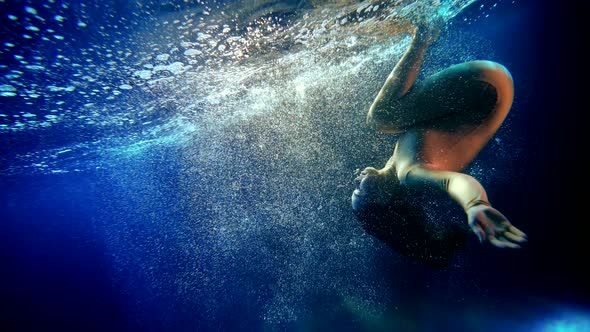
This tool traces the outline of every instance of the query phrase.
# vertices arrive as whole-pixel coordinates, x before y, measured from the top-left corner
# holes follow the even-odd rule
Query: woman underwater
[[[514,90],[511,74],[503,65],[489,61],[473,61],[454,65],[427,78],[421,82],[416,82],[427,48],[439,37],[441,24],[417,25],[410,46],[390,74],[370,107],[367,116],[367,125],[381,133],[400,133],[393,154],[384,167],[378,170],[372,167],[365,168],[355,180],[356,188],[352,195],[352,207],[357,212],[369,210],[377,205],[384,206],[403,187],[430,189],[438,188],[444,191],[461,206],[467,216],[468,225],[482,243],[487,243],[502,248],[519,248],[527,239],[526,234],[512,225],[502,213],[492,207],[482,185],[473,177],[460,172],[473,160],[502,124],[512,105]]]

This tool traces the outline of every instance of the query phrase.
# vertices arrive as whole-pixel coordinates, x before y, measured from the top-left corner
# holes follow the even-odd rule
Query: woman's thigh
[[[455,65],[429,77],[415,86],[408,96],[408,102],[400,106],[411,112],[413,126],[428,126],[440,124],[442,119],[452,116],[462,117],[466,121],[475,121],[483,116],[482,113],[489,112],[496,102],[497,95],[496,90],[491,84],[480,79],[477,69],[472,63]]]
[[[413,148],[418,161],[428,167],[442,170],[459,171],[470,163],[498,129],[510,109],[512,100],[512,79],[504,67],[487,61],[478,61],[465,63],[453,66],[430,77],[416,86],[412,96],[413,100],[405,106],[413,109],[416,116],[415,123],[407,129],[414,132],[418,140]]]

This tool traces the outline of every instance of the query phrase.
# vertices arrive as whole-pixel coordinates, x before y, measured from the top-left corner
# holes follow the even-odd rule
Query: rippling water
[[[200,1],[187,3],[163,2],[50,2],[36,5],[23,2],[3,3],[2,40],[0,133],[11,147],[3,149],[2,174],[25,172],[68,172],[90,167],[100,167],[106,153],[121,153],[147,146],[187,140],[191,133],[202,133],[205,126],[210,130],[219,130],[236,122],[258,124],[271,118],[298,116],[308,118],[313,111],[323,113],[327,117],[342,117],[338,113],[356,113],[358,121],[387,72],[408,45],[409,22],[427,19],[437,12],[450,20],[473,1],[381,1],[354,3],[330,1],[237,1],[225,3]],[[23,137],[40,141],[26,148],[19,144]],[[290,131],[305,132],[303,121],[300,126],[292,127]],[[349,122],[343,132],[360,124]],[[331,100],[321,97],[318,93],[326,93]]]

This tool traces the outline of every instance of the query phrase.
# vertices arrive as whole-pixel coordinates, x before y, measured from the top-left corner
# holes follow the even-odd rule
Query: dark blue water
[[[425,331],[590,331],[590,290],[585,249],[587,223],[583,198],[585,169],[581,117],[585,111],[583,74],[585,55],[580,51],[587,29],[579,27],[584,9],[571,4],[520,1],[499,3],[489,17],[482,17],[477,3],[454,19],[454,28],[485,36],[494,51],[493,59],[509,68],[515,81],[516,95],[510,122],[511,131],[517,133],[514,156],[508,169],[516,174],[488,182],[486,188],[496,207],[529,235],[529,241],[520,251],[505,251],[471,244],[460,254],[453,270],[433,269],[412,260],[399,260],[394,251],[382,247],[368,262],[372,274],[355,277],[390,293],[376,295],[361,291],[344,301],[334,289],[320,289],[332,278],[336,284],[356,273],[335,261],[327,248],[315,262],[342,268],[323,275],[298,275],[281,261],[287,234],[264,231],[236,240],[250,243],[238,246],[243,250],[219,258],[208,224],[219,212],[208,209],[207,198],[215,194],[215,188],[203,189],[187,200],[190,190],[182,186],[185,166],[177,157],[181,152],[176,146],[155,147],[142,154],[113,160],[105,167],[61,174],[6,173],[7,165],[1,165],[0,192],[0,324],[3,331],[253,331],[268,330]],[[39,147],[59,147],[100,134],[98,129],[73,132],[57,126],[40,134],[2,133],[1,161],[8,164],[18,155]],[[499,165],[493,150],[482,150],[481,165]],[[271,316],[276,306],[286,313],[291,305],[296,317],[282,320]],[[2,111],[36,106],[2,99]],[[114,2],[113,13],[126,13],[132,6],[121,1]],[[26,2],[0,3],[14,13],[21,11]],[[4,48],[1,61],[9,67],[15,65],[13,56]],[[299,289],[300,293],[276,299],[279,289]],[[113,19],[106,13],[96,13],[95,21]],[[301,288],[285,288],[281,283],[302,283]],[[270,222],[267,215],[260,214],[260,223]],[[22,43],[19,52],[33,52]],[[343,230],[326,228],[326,235]],[[373,302],[373,298],[393,300]],[[63,76],[72,74],[64,68]]]

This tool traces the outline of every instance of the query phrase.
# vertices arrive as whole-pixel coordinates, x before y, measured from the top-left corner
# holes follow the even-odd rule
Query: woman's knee
[[[485,60],[476,60],[455,65],[449,68],[448,71],[443,72],[444,76],[448,78],[449,86],[455,88],[467,81],[471,80],[484,82],[492,86],[496,93],[496,106],[505,109],[509,109],[513,99],[514,93],[514,88],[512,76],[509,70],[501,64],[493,61]]]
[[[474,61],[470,63],[471,69],[475,71],[478,79],[491,85],[496,89],[497,97],[497,103],[503,108],[510,108],[514,94],[514,85],[512,75],[506,67],[496,62],[490,61]]]
[[[509,85],[512,89],[513,81],[512,76],[509,70],[503,65],[499,63],[493,61],[483,60],[478,60],[465,63],[469,71],[475,74],[477,78],[491,84],[498,89],[498,85]]]
[[[511,80],[512,76],[507,68],[501,64],[493,61],[485,60],[475,60],[453,65],[446,70],[439,73],[440,76],[447,77],[457,77],[466,78],[464,76],[478,78],[492,76]]]
[[[504,71],[508,72],[507,68],[501,64],[497,62],[489,60],[477,60],[473,61],[465,62],[466,65],[477,70],[481,70]]]

